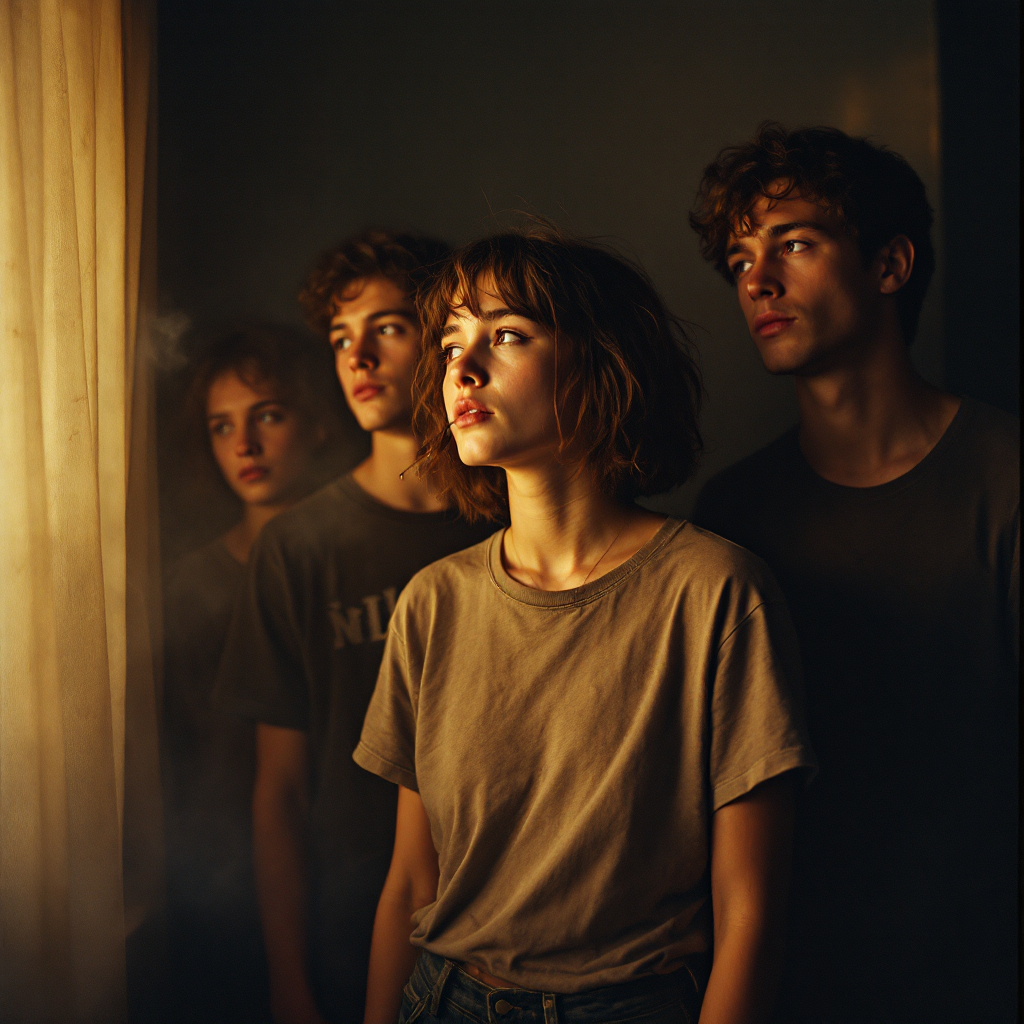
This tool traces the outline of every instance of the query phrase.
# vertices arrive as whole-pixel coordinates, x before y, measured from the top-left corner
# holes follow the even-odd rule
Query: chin
[[[456,445],[460,461],[467,467],[478,468],[491,467],[496,465],[500,455],[491,450],[491,446],[479,443],[479,439],[466,439],[460,446],[457,440]]]
[[[758,346],[763,365],[767,372],[774,375],[787,375],[799,373],[809,363],[809,354],[796,350],[794,346],[787,346],[783,344]]]
[[[466,466],[472,468],[481,468],[494,465],[494,461],[481,456],[475,452],[466,452],[458,450],[459,460]]]
[[[356,413],[355,417],[360,428],[366,432],[385,430],[393,426],[399,421],[400,417],[395,416],[390,410],[361,410],[362,414]]]

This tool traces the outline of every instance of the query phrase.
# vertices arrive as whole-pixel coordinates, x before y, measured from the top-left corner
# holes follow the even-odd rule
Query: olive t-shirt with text
[[[786,608],[766,567],[745,551],[688,524],[669,519],[636,555],[601,578],[573,590],[546,593],[521,585],[503,570],[502,534],[431,566],[412,579],[395,610],[380,675],[354,759],[364,767],[421,794],[441,867],[436,901],[415,914],[412,943],[456,961],[470,961],[515,985],[561,993],[577,992],[682,967],[687,958],[710,950],[709,828],[712,812],[777,774],[814,764],[801,721],[798,653]]]
[[[254,721],[307,732],[312,770],[310,821],[312,900],[311,956],[322,1001],[360,998],[365,987],[365,964],[375,907],[392,852],[396,803],[394,788],[354,765],[351,758],[376,679],[391,611],[410,576],[429,563],[477,541],[490,529],[473,528],[449,512],[419,514],[394,509],[375,500],[345,475],[266,524],[250,555],[248,573],[226,641],[215,696],[220,708]]]

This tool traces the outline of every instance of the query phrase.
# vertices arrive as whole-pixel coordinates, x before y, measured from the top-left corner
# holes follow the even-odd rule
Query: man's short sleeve
[[[797,640],[785,605],[780,595],[758,604],[728,633],[719,648],[712,700],[712,730],[710,760],[710,783],[713,811],[751,791],[758,784],[794,768],[805,768],[810,778],[817,766],[807,735],[802,704],[802,683]]]
[[[393,623],[388,636],[378,679],[364,722],[361,739],[352,756],[357,764],[374,774],[418,792],[415,765],[416,717],[414,690],[418,690],[419,675],[411,664],[406,642]],[[399,619],[403,610],[401,599],[393,619]]]
[[[238,597],[221,660],[213,700],[219,710],[267,724],[306,731],[309,727],[309,699],[301,630],[296,620],[294,599],[281,551],[265,531],[254,546],[249,562],[246,581]]]

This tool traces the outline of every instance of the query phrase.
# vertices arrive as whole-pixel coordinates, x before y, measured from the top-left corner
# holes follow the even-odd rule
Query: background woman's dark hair
[[[361,232],[321,254],[299,296],[309,326],[320,334],[327,334],[337,300],[354,281],[377,277],[389,279],[412,297],[423,284],[432,268],[441,263],[451,252],[451,245],[431,237],[399,232],[375,230]]]
[[[321,427],[326,438],[315,450],[308,483],[312,490],[347,470],[365,454],[362,436],[345,403],[335,372],[330,348],[305,330],[274,323],[252,323],[214,332],[206,329],[194,333],[185,347],[191,356],[184,372],[164,384],[175,411],[168,423],[175,423],[173,435],[161,439],[161,475],[169,493],[164,497],[176,529],[165,532],[162,543],[168,564],[187,551],[217,536],[238,519],[240,501],[223,478],[213,456],[207,424],[206,404],[210,385],[221,375],[232,370],[251,386],[272,381],[281,389],[281,396],[312,428]]]
[[[895,294],[903,336],[909,344],[916,333],[921,309],[935,268],[935,251],[931,236],[933,215],[923,182],[906,160],[897,153],[830,127],[814,127],[788,131],[777,122],[762,122],[752,142],[724,148],[704,171],[689,222],[699,235],[702,254],[731,285],[734,279],[725,257],[730,235],[736,230],[750,230],[750,213],[760,198],[779,199],[795,194],[820,204],[841,217],[858,243],[865,265],[894,237],[904,234],[914,245],[915,257],[911,279]],[[780,181],[788,184],[782,192],[772,189]]]
[[[414,431],[423,439],[421,471],[441,496],[457,506],[467,519],[499,518],[507,512],[507,496],[504,470],[466,467],[459,458],[448,427],[441,388],[446,368],[441,356],[441,334],[453,306],[479,313],[479,285],[484,281],[513,310],[553,331],[556,344],[555,412],[562,441],[560,453],[567,461],[587,463],[605,492],[626,499],[663,492],[683,483],[694,471],[703,447],[698,424],[704,389],[695,353],[684,325],[667,310],[645,272],[629,260],[595,243],[567,237],[546,226],[523,232],[506,232],[471,244],[455,252],[422,294],[423,348],[414,379]]]
[[[185,412],[189,419],[202,425],[205,437],[206,403],[210,384],[224,373],[232,371],[251,386],[274,381],[281,389],[283,398],[308,420],[320,424],[330,431],[335,425],[343,398],[334,370],[333,359],[329,349],[307,333],[285,325],[270,323],[242,325],[221,333],[208,342],[200,344],[195,354],[187,392]]]

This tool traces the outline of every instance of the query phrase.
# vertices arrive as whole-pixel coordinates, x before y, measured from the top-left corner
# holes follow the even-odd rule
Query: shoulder
[[[951,468],[964,492],[973,496],[997,520],[1018,515],[1020,500],[1020,426],[1018,418],[984,403],[965,397],[960,415],[963,419],[962,426],[953,444],[948,446],[945,464]]]
[[[775,486],[781,474],[789,469],[793,463],[796,450],[796,428],[792,428],[772,442],[711,477],[702,488],[697,499],[693,515],[694,522],[712,528],[732,510],[746,505]]]
[[[245,567],[231,556],[219,538],[182,556],[174,563],[167,577],[166,593],[169,599],[186,599],[193,593],[206,591],[212,586],[222,582],[232,585],[244,576]]]
[[[332,482],[276,516],[262,528],[253,549],[251,560],[259,566],[268,562],[283,561],[289,564],[301,564],[307,561],[318,561],[331,551],[344,545],[350,524],[359,516],[359,510],[348,498],[341,479]]]
[[[1011,465],[1019,472],[1020,444],[1020,423],[1019,418],[980,401],[964,398],[970,418],[965,434],[968,443],[978,447],[988,459],[1003,467]]]
[[[463,591],[466,585],[488,577],[488,553],[500,529],[478,543],[448,555],[424,567],[413,576],[403,592],[403,597],[408,602],[415,602],[438,595],[449,596]]]
[[[765,562],[744,547],[692,522],[686,521],[674,539],[667,558],[678,563],[677,576],[682,580],[697,582],[719,589],[724,587],[741,588],[757,593],[776,595],[777,589],[773,574]]]
[[[344,520],[349,503],[342,479],[337,479],[273,518],[264,528],[261,535],[272,538],[278,543],[286,543],[318,538],[332,531],[339,520]]]
[[[426,566],[413,575],[399,597],[393,621],[402,633],[414,624],[427,624],[439,615],[457,615],[459,606],[468,601],[475,601],[481,587],[489,585],[488,553],[499,531],[482,541],[448,555]]]
[[[682,624],[684,631],[718,645],[744,622],[759,618],[788,624],[789,614],[785,600],[768,565],[747,549],[689,521],[682,521],[668,539],[642,567],[632,585],[636,605],[643,602],[651,606],[654,617],[666,615]]]
[[[194,623],[215,619],[232,606],[245,578],[246,568],[232,557],[218,539],[181,557],[170,572],[164,592],[164,616],[168,631],[174,633],[176,624],[191,629]]]

